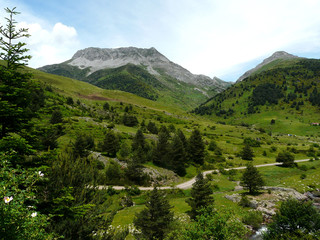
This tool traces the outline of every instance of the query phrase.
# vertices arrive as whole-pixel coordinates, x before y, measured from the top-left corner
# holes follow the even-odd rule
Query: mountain
[[[296,56],[288,53],[284,51],[278,51],[274,53],[269,57],[265,59],[259,64],[254,68],[249,70],[246,72],[241,76],[240,76],[236,82],[239,82],[253,74],[259,71],[262,71],[260,70],[264,68],[263,67],[276,60],[282,60],[284,61],[288,59],[293,59],[300,58]]]
[[[145,49],[143,48],[127,47],[129,48],[117,48],[113,49],[107,48],[87,48],[76,52],[70,60],[59,64],[49,65],[39,68],[39,70],[49,73],[60,75],[88,82],[102,88],[126,91],[153,100],[165,99],[168,98],[180,105],[189,105],[195,106],[205,100],[228,87],[230,83],[225,82],[215,77],[213,79],[203,75],[195,75],[177,64],[172,62],[154,48]]]
[[[262,127],[270,132],[277,131],[283,133],[292,133],[299,134],[308,131],[312,134],[313,129],[309,128],[312,122],[319,122],[320,116],[320,60],[316,59],[297,58],[284,54],[280,54],[280,56],[289,56],[286,58],[279,58],[275,55],[272,62],[270,57],[261,68],[241,81],[239,81],[224,91],[218,94],[192,111],[201,115],[207,115],[216,121],[233,124],[251,124]],[[270,124],[271,119],[275,120],[276,124]]]

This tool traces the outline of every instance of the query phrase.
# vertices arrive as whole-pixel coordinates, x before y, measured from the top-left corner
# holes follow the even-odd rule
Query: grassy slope
[[[277,60],[265,66],[250,77],[232,86],[222,93],[212,99],[202,106],[209,107],[212,114],[210,119],[217,121],[225,122],[231,124],[238,124],[245,123],[264,128],[265,130],[274,134],[285,134],[308,135],[320,134],[320,129],[309,125],[313,122],[319,122],[320,118],[320,108],[316,106],[312,106],[308,99],[310,94],[315,87],[308,89],[308,97],[301,93],[297,93],[298,97],[295,101],[304,101],[304,105],[298,110],[291,106],[294,101],[287,103],[281,99],[278,105],[271,105],[267,103],[263,106],[258,106],[258,111],[253,114],[247,114],[248,106],[254,87],[267,82],[276,84],[282,86],[284,81],[286,81],[287,89],[284,93],[287,94],[294,91],[293,84],[301,85],[303,82],[305,86],[311,85],[312,82],[317,84],[316,88],[320,89],[319,77],[316,73],[314,77],[309,78],[308,76],[313,70],[302,68],[299,61],[306,61],[299,59],[291,60]],[[217,117],[215,114],[219,109],[226,110],[231,109],[235,112],[230,116],[222,115]],[[295,77],[293,72],[300,72],[305,77]],[[268,71],[278,71],[273,76],[267,75]],[[271,119],[275,119],[277,124],[271,125]],[[220,105],[222,107],[216,107]]]
[[[265,128],[273,132],[278,128],[279,134],[271,136],[267,133],[262,133],[252,126],[247,127],[219,124],[207,118],[186,114],[183,110],[139,97],[135,95],[119,91],[104,90],[84,82],[45,73],[32,69],[35,78],[51,86],[63,96],[71,96],[75,99],[79,99],[94,108],[101,109],[103,104],[106,100],[119,112],[123,107],[120,102],[133,105],[135,114],[138,118],[139,122],[153,120],[158,126],[162,124],[166,125],[173,124],[177,128],[182,129],[188,138],[193,128],[198,127],[204,135],[204,140],[208,143],[213,139],[221,149],[226,160],[225,162],[213,162],[212,167],[244,166],[248,162],[236,157],[243,147],[243,137],[260,138],[262,144],[260,148],[253,148],[255,156],[253,163],[258,164],[275,162],[275,158],[280,151],[293,147],[297,149],[296,159],[306,158],[306,151],[314,141],[319,142],[319,138],[313,128],[304,124],[298,125],[298,121],[290,114],[287,120],[284,112],[277,113],[277,111],[269,112],[267,111],[259,115],[257,119],[245,118],[241,119],[243,122],[262,126],[265,121]],[[276,167],[262,168],[260,169],[268,185],[275,186],[293,187],[300,191],[308,190],[307,185],[320,186],[316,178],[319,174],[319,161],[304,163],[309,169],[305,172],[296,168],[288,169]],[[97,142],[103,140],[105,127],[110,122],[100,121],[91,117],[80,117],[75,115],[76,109],[72,110],[66,107],[65,111],[66,121],[66,134],[59,139],[60,145],[64,145],[75,138],[76,134],[81,132],[93,135]],[[215,191],[227,191],[222,193],[215,193],[215,203],[218,208],[227,208],[233,210],[240,218],[250,209],[244,209],[224,198],[224,195],[234,189],[236,183],[229,180],[228,176],[219,174],[213,176],[212,185],[218,186]],[[143,209],[146,196],[142,194],[134,198],[135,206],[118,211],[113,222],[114,226],[125,226],[132,223],[135,213]],[[183,196],[171,196],[170,201],[176,216],[183,217],[190,208],[184,201],[190,196],[190,190],[186,190]],[[137,131],[137,127],[127,127],[116,123],[114,131],[131,136]],[[199,168],[193,166],[188,169],[188,175],[180,181],[188,180],[196,174]],[[293,130],[294,125],[301,136],[291,137],[279,133]],[[215,159],[215,152],[208,151],[209,159]],[[269,126],[270,121],[273,117],[277,119],[275,125]],[[303,180],[299,178],[302,173],[306,173],[307,178]],[[155,138],[153,134],[146,134],[147,138]],[[240,170],[235,179],[239,180],[241,174]],[[46,115],[43,121],[48,121],[49,115]],[[261,154],[266,150],[267,156]],[[274,153],[272,146],[277,148]],[[312,165],[316,169],[311,169]]]
[[[86,77],[87,69],[81,70],[66,64],[56,64],[58,65],[47,66],[43,70],[63,76],[67,76],[87,82],[105,89],[118,89],[151,99],[157,99],[156,101],[164,104],[178,107],[185,110],[190,110],[209,98],[196,89],[196,86],[178,81],[178,80],[164,74],[155,76],[151,74],[142,66],[138,66],[130,64],[114,69],[106,69],[95,72]],[[211,96],[215,95],[216,91],[212,90],[209,94]]]
[[[79,99],[87,99],[95,101],[114,101],[137,105],[160,111],[164,111],[173,112],[178,114],[184,112],[175,106],[169,105],[159,102],[152,101],[132,94],[121,91],[113,90],[105,90],[88,83],[65,77],[52,74],[45,73],[41,71],[37,70],[32,70],[35,79],[38,79],[47,84],[52,86],[60,91],[60,93],[72,96]]]

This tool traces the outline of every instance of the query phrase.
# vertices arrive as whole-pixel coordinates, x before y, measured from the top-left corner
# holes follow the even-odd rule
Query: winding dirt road
[[[160,188],[158,189],[171,189],[175,188],[182,189],[190,189],[195,181],[195,177],[185,182],[177,185],[173,187],[169,186],[158,187]],[[263,167],[274,166],[278,165],[282,165],[282,163],[271,163],[267,164],[256,165],[254,166],[258,168]],[[144,191],[148,191],[153,190],[153,187],[139,187],[140,190]],[[247,167],[245,166],[242,167],[228,168],[227,167],[226,171],[233,170],[231,169],[238,170],[244,169]],[[116,190],[122,190],[126,188],[123,186],[111,186]],[[204,176],[218,170],[210,170],[208,171],[204,171],[203,174]],[[306,162],[310,160],[311,159],[304,159],[302,160],[296,160],[295,163],[304,162]],[[110,186],[103,185],[98,186],[99,189],[105,189],[109,187]]]

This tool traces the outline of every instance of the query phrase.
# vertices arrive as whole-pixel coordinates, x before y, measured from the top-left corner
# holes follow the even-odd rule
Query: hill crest
[[[276,60],[281,59],[290,59],[299,58],[299,57],[288,53],[284,51],[278,51],[274,53],[269,57],[265,59],[259,64],[255,67],[247,71],[241,76],[240,76],[236,82],[240,82],[244,79],[248,77],[252,74],[259,70],[260,69],[264,66]]]

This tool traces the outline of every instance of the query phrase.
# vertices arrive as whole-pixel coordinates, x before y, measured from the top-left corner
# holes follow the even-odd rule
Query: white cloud
[[[4,2],[18,2],[18,10],[22,12],[20,16],[30,29],[31,37],[27,42],[33,56],[30,65],[35,67],[67,60],[79,49],[84,46],[115,47],[120,46],[155,47],[171,60],[195,73],[221,77],[228,76],[226,80],[236,80],[237,76],[231,79],[230,72],[245,72],[254,64],[269,56],[275,51],[283,50],[295,55],[304,56],[320,57],[320,17],[318,13],[320,6],[320,0],[223,0],[158,0],[148,1],[140,0],[106,1],[102,0],[82,1],[71,0],[67,2],[74,8],[61,8],[58,2],[43,1],[42,4],[32,4],[27,1],[9,0],[0,0],[0,4]]]
[[[219,77],[226,74],[241,63],[250,62],[255,59],[259,58],[263,58],[270,55],[275,51],[282,50],[288,51],[293,54],[305,54],[305,51],[319,51],[320,33],[318,29],[320,24],[320,15],[317,13],[320,8],[320,1],[310,0],[303,1],[299,0],[271,0],[267,1],[249,0],[237,1],[239,0],[227,0],[225,1],[208,1],[202,6],[199,2],[198,7],[193,7],[191,11],[187,11],[183,17],[181,14],[185,7],[181,6],[181,12],[177,11],[182,19],[176,26],[180,36],[179,47],[185,50],[185,54],[175,57],[177,62],[191,71],[195,73],[203,73],[209,75],[215,75]]]
[[[77,37],[77,30],[73,27],[67,26],[61,23],[56,23],[53,27],[49,27],[45,28],[38,23],[33,23],[21,22],[16,26],[19,28],[28,28],[31,37],[27,39],[21,40],[27,43],[27,48],[30,49],[29,53],[32,57],[28,65],[35,68],[50,64],[59,63],[71,58],[75,51],[79,49],[80,44]]]

